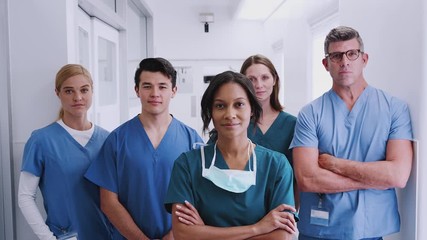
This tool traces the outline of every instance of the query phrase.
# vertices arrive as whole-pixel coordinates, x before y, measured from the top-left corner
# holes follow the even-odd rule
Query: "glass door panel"
[[[102,37],[98,37],[98,57],[97,61],[98,65],[98,77],[99,93],[99,105],[104,106],[113,105],[117,103],[117,99],[118,95],[117,90],[117,78],[115,78],[116,66],[115,59],[116,45],[112,42]]]
[[[117,30],[95,18],[91,18],[93,29],[94,42],[93,46],[94,52],[94,69],[93,74],[95,89],[94,99],[95,115],[95,123],[108,130],[111,131],[120,125],[120,114],[119,87],[118,54],[119,34]]]
[[[91,20],[89,16],[82,9],[78,8],[77,13],[77,62],[86,68],[91,74],[93,79],[93,72],[91,60],[92,53],[91,52],[91,32],[92,34],[91,25]],[[95,118],[94,104],[92,102],[92,105],[88,112],[88,119],[92,122],[94,122]]]

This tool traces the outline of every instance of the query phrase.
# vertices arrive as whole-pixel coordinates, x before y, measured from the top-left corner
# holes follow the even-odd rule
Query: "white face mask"
[[[236,193],[241,193],[247,191],[251,186],[256,184],[256,157],[254,149],[252,149],[253,163],[253,171],[251,171],[250,162],[249,163],[249,171],[228,169],[220,169],[215,166],[214,165],[216,158],[216,142],[214,148],[214,153],[211,164],[209,168],[205,168],[205,164],[204,147],[201,147],[202,172],[202,176],[212,182],[217,186],[225,190]],[[249,139],[248,156],[250,161],[250,150],[252,143]]]

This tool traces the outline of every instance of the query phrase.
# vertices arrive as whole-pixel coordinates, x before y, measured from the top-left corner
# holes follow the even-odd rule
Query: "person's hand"
[[[172,230],[170,231],[164,236],[163,237],[161,240],[174,240],[174,238]]]
[[[335,157],[329,154],[323,153],[325,154],[320,154],[318,158],[318,163],[321,168],[332,171],[333,172],[335,167],[334,167],[336,159]]]
[[[177,208],[176,215],[181,223],[183,223],[187,225],[205,225],[197,210],[192,204],[185,200],[185,204],[177,204]]]
[[[259,234],[263,234],[268,233],[275,230],[279,228],[287,231],[292,234],[296,234],[296,224],[294,216],[291,212],[296,212],[295,208],[289,205],[282,204],[272,210],[257,223],[255,225],[257,229]]]

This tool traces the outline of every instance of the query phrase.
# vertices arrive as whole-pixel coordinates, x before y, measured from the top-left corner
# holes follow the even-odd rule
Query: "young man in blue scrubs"
[[[378,239],[401,230],[395,188],[405,186],[410,174],[413,154],[411,145],[412,133],[410,116],[407,104],[381,90],[368,85],[363,75],[363,70],[368,62],[368,54],[364,52],[363,42],[358,32],[350,27],[341,26],[331,30],[325,41],[325,56],[323,64],[332,77],[333,82],[332,89],[303,108],[298,115],[294,138],[290,147],[293,148],[294,169],[301,192],[300,199],[301,206],[299,214],[300,220],[298,224],[299,239]]]
[[[162,58],[148,58],[141,61],[135,75],[135,91],[141,102],[142,109],[140,114],[120,126],[109,135],[98,158],[87,171],[86,176],[91,181],[100,186],[101,200],[101,209],[107,216],[116,229],[113,234],[113,239],[174,239],[171,230],[171,215],[167,213],[163,205],[174,161],[181,153],[191,150],[194,142],[203,142],[196,131],[174,118],[169,112],[169,102],[175,95],[177,90],[176,81],[176,71],[168,61]]]

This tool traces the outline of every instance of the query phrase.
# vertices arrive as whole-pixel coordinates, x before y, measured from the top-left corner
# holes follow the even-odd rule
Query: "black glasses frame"
[[[327,53],[325,56],[325,58],[329,58],[331,61],[336,63],[342,61],[343,55],[345,54],[347,58],[351,61],[354,61],[358,59],[361,53],[363,54],[363,52],[359,49],[351,49],[345,52],[337,52]],[[349,55],[355,51],[357,51],[357,53],[355,56]]]

